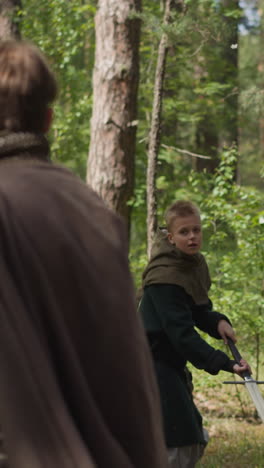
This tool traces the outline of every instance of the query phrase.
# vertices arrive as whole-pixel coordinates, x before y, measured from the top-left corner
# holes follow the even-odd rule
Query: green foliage
[[[95,5],[92,1],[87,4],[80,0],[75,0],[68,2],[61,0],[52,0],[48,2],[44,0],[24,0],[23,9],[20,13],[21,29],[22,37],[35,43],[48,57],[58,79],[60,92],[58,102],[55,106],[55,118],[53,127],[50,135],[52,144],[52,153],[55,161],[61,162],[72,169],[84,178],[86,171],[86,165],[89,143],[89,120],[91,115],[92,99],[92,85],[91,81],[94,50],[94,21]]]
[[[229,316],[236,330],[242,347],[255,356],[255,361],[252,366],[256,369],[259,365],[258,346],[258,342],[264,340],[264,248],[263,197],[257,190],[239,186],[233,182],[233,170],[236,163],[236,148],[223,152],[221,162],[216,174],[212,176],[211,180],[207,179],[208,193],[199,203],[203,214],[203,223],[205,231],[207,258],[210,264],[213,280],[211,294],[215,307]],[[194,191],[198,195],[199,188],[191,175],[191,181]]]
[[[263,160],[263,143],[261,134],[263,110],[264,110],[263,87],[262,38],[259,31],[254,30],[252,34],[243,35],[240,39],[240,45],[241,49],[240,58],[240,95],[239,99],[240,105],[240,125],[241,131],[240,144],[241,160],[240,164],[241,176],[241,181],[243,184],[252,185],[259,187],[263,187],[263,182],[260,178],[261,165]]]

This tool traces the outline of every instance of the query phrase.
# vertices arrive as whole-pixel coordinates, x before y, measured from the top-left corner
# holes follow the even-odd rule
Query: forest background
[[[47,54],[59,81],[60,93],[55,109],[54,125],[50,135],[53,160],[67,166],[93,185],[99,167],[99,181],[95,187],[109,205],[124,217],[128,227],[130,242],[130,263],[136,290],[140,285],[141,275],[147,260],[147,207],[149,148],[155,96],[155,79],[161,40],[166,35],[166,58],[160,95],[162,99],[161,122],[158,132],[154,190],[157,204],[156,223],[162,226],[164,209],[177,198],[189,198],[201,207],[204,230],[203,250],[208,260],[212,278],[211,296],[215,309],[227,313],[237,331],[239,350],[252,365],[254,377],[264,378],[264,201],[264,42],[264,0],[173,0],[169,1],[146,0],[141,4],[139,0],[86,1],[82,0],[32,0],[8,1],[13,23],[22,38],[32,41]],[[115,119],[103,122],[105,102],[101,102],[106,77],[98,78],[98,71],[108,62],[114,61],[107,32],[95,15],[109,15],[109,7],[115,23],[121,10],[125,11],[124,28],[131,26],[129,32],[138,66],[133,71],[133,98],[130,103],[133,119],[125,124],[130,132],[129,154],[124,151],[125,168],[114,160],[120,152],[115,131],[121,131]],[[254,411],[241,388],[228,388],[222,385],[223,377],[202,376],[193,369],[199,402],[211,414],[215,411],[218,416],[233,416],[255,419]],[[107,137],[115,149],[105,161],[92,124],[97,107],[98,122],[107,126]],[[129,191],[125,189],[126,181],[116,185],[108,179],[114,166],[120,177],[127,170]],[[129,53],[125,36],[118,32],[114,46],[123,53]],[[118,78],[118,87],[125,86],[127,74],[126,66],[120,67]],[[169,2],[170,10],[169,21],[164,21],[164,11]],[[121,106],[118,113],[126,113],[127,109]],[[99,40],[99,34],[105,34],[104,42]],[[113,78],[109,90],[117,85]],[[114,202],[121,195],[122,201]]]

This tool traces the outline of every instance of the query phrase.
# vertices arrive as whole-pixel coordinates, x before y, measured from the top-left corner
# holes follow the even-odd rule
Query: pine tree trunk
[[[214,172],[219,163],[219,155],[224,147],[230,146],[234,144],[238,145],[238,94],[239,90],[238,75],[238,19],[231,16],[223,15],[223,20],[226,27],[225,31],[225,35],[222,39],[222,49],[219,56],[219,62],[222,66],[214,77],[215,81],[233,84],[233,88],[224,99],[224,109],[221,117],[223,121],[221,128],[219,129],[214,121],[210,120],[210,116],[206,116],[204,120],[199,123],[196,136],[197,142],[197,152],[210,156],[212,159],[199,159],[195,160],[196,170],[201,171],[205,169],[210,173]],[[221,0],[221,3],[224,8],[231,11],[239,8],[239,0]],[[234,175],[235,180],[237,176],[237,168]]]
[[[229,116],[226,121],[225,138],[224,143],[227,145],[238,144],[238,97],[239,89],[238,66],[238,44],[239,40],[238,33],[238,19],[228,16],[224,18],[229,34],[224,53],[224,57],[227,65],[226,70],[226,82],[230,82],[233,83],[233,89],[229,96],[226,97],[226,114]],[[231,10],[240,10],[239,0],[222,0],[225,7]]]
[[[258,78],[261,91],[263,90],[264,78],[263,80],[264,72],[264,63],[263,52],[264,28],[264,0],[259,0],[259,8],[261,13],[260,18],[260,23],[259,44],[260,52],[259,50],[258,71]],[[263,111],[260,115],[259,120],[259,152],[262,159],[263,161],[264,159],[264,118]]]
[[[0,40],[20,39],[20,34],[19,30],[18,23],[14,21],[14,15],[17,9],[21,9],[21,0],[0,0]]]
[[[134,11],[139,11],[141,0],[99,0],[98,9],[95,20],[96,34],[96,41],[95,62],[93,78],[93,110],[91,122],[91,136],[87,170],[87,182],[105,201],[108,206],[122,216],[126,221],[129,229],[130,221],[130,208],[127,203],[133,194],[134,184],[134,168],[136,133],[137,97],[139,74],[139,50],[140,20],[132,16]]]

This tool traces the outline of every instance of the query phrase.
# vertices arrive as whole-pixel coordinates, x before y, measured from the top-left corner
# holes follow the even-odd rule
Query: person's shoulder
[[[43,161],[30,161],[28,162],[18,161],[0,165],[0,197],[5,199],[11,205],[22,208],[26,207],[32,210],[41,208],[45,217],[45,209],[54,210],[67,209],[71,211],[82,212],[88,217],[88,213],[94,219],[98,217],[108,220],[118,225],[122,224],[121,218],[111,210],[107,206],[100,196],[77,175],[64,166]]]
[[[32,201],[37,201],[41,198],[41,194],[44,193],[56,198],[56,194],[61,196],[67,193],[72,196],[76,193],[85,195],[93,199],[96,203],[100,204],[100,198],[80,177],[64,166],[40,160],[15,160],[13,163],[11,160],[1,163],[0,168],[0,192],[10,197],[17,196],[21,199],[26,198],[31,194]],[[36,193],[36,199],[34,196]]]
[[[15,165],[11,168],[6,168],[2,173],[0,168],[0,217],[6,222],[12,221],[14,225],[19,226],[31,237],[36,237],[35,232],[41,230],[47,234],[48,232],[64,240],[68,236],[81,240],[85,243],[89,240],[91,246],[94,238],[93,243],[96,247],[97,254],[100,255],[100,250],[108,248],[117,255],[121,248],[124,255],[128,252],[127,232],[125,224],[121,217],[108,208],[105,203],[96,192],[77,176],[67,169],[58,165],[42,163]],[[8,213],[8,220],[5,214]]]

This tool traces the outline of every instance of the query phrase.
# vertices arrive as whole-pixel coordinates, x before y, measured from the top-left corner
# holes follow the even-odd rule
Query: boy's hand
[[[235,333],[233,329],[229,323],[225,320],[223,320],[223,319],[219,321],[217,328],[219,334],[222,338],[225,344],[228,344],[227,339],[228,338],[230,338],[235,344],[236,340]]]
[[[235,364],[233,367],[233,372],[237,374],[241,377],[243,377],[242,373],[245,372],[249,372],[251,374],[252,372],[249,364],[243,359],[241,359],[240,364]]]

